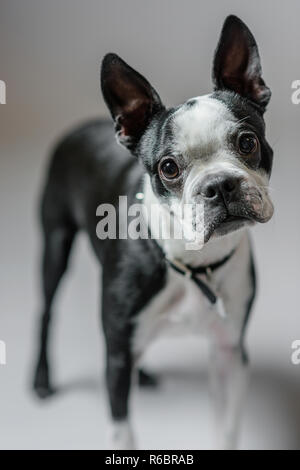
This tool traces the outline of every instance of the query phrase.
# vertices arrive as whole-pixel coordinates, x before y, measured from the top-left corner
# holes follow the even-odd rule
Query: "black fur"
[[[238,94],[228,90],[218,90],[213,93],[212,97],[219,100],[224,103],[238,120],[242,121],[247,128],[253,129],[259,139],[261,148],[261,158],[259,166],[261,168],[269,175],[271,175],[273,159],[273,151],[267,141],[265,135],[265,123],[260,109],[255,106],[252,101],[242,97]]]
[[[40,396],[48,396],[53,390],[49,376],[48,356],[48,330],[51,317],[51,307],[56,288],[67,267],[67,262],[76,233],[80,230],[85,230],[88,234],[96,256],[103,267],[102,278],[103,287],[102,310],[103,327],[107,344],[107,381],[111,399],[112,413],[116,419],[126,415],[126,397],[129,385],[129,371],[132,365],[130,346],[133,318],[154,295],[164,287],[166,268],[160,249],[154,240],[99,240],[96,235],[96,226],[99,221],[95,212],[100,203],[113,203],[118,211],[118,195],[127,195],[129,199],[128,204],[135,202],[135,195],[140,189],[143,171],[137,160],[115,142],[112,122],[98,120],[78,128],[64,139],[55,150],[49,171],[42,203],[41,217],[45,241],[43,267],[44,303],[42,320],[41,345],[34,385]],[[116,367],[123,362],[122,372]]]

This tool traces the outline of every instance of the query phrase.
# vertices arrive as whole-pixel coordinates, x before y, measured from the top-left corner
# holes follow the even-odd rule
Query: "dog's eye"
[[[161,176],[165,178],[166,179],[170,180],[174,179],[178,177],[180,172],[179,168],[175,161],[172,159],[165,159],[161,164],[159,169],[160,171]]]
[[[240,154],[244,155],[248,155],[252,154],[256,151],[258,146],[258,142],[256,137],[254,134],[250,133],[244,133],[239,136],[238,141],[238,149]]]

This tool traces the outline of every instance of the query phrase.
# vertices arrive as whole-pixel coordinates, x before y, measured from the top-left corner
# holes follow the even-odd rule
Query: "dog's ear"
[[[157,93],[146,79],[115,54],[110,53],[105,56],[102,63],[101,76],[101,87],[104,98],[114,120],[118,141],[131,150],[134,149],[144,131],[152,118],[156,113],[164,108]]]
[[[257,44],[252,34],[246,25],[240,19],[233,15],[227,17],[224,23],[218,45],[215,54],[213,69],[213,80],[215,85],[215,89],[229,89],[247,98],[259,106],[263,113],[271,97],[271,90],[266,86],[261,74],[261,64]]]

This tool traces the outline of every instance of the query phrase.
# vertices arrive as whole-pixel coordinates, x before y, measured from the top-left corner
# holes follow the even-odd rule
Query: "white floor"
[[[53,349],[55,381],[62,392],[45,402],[38,402],[31,393],[30,386],[39,303],[38,290],[38,262],[39,242],[35,209],[45,155],[44,144],[28,142],[24,140],[22,147],[1,145],[6,158],[1,162],[1,260],[0,339],[7,343],[7,366],[0,366],[0,449],[73,449],[104,448],[106,440],[107,408],[103,377],[103,344],[99,322],[98,301],[98,270],[85,238],[78,239],[69,276],[59,293],[54,324],[55,342]],[[277,211],[273,221],[255,231],[256,255],[260,276],[260,292],[249,330],[248,340],[252,367],[252,379],[246,403],[241,448],[259,449],[300,448],[300,366],[291,365],[291,341],[300,338],[300,325],[298,301],[299,261],[299,217],[292,217],[291,200],[299,200],[299,190],[297,184],[298,164],[295,158],[288,168],[279,162],[272,184]],[[149,367],[161,376],[161,386],[156,390],[139,390],[134,394],[132,408],[140,448],[200,449],[212,447],[210,408],[205,348],[197,338],[159,341],[150,351],[146,360]],[[286,192],[279,191],[284,180]]]

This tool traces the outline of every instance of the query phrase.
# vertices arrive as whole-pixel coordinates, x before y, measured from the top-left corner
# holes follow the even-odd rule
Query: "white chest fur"
[[[221,340],[233,342],[238,341],[245,314],[245,307],[250,295],[251,286],[249,280],[249,246],[247,235],[242,241],[233,257],[222,267],[216,273],[211,287],[219,294],[223,301],[228,314],[226,318],[221,318],[216,305],[212,305],[204,295],[194,281],[173,270],[172,268],[168,268],[167,281],[164,287],[137,317],[133,346],[135,353],[139,356],[153,339],[160,335],[179,334],[195,334],[207,337],[214,335],[221,336]]]
[[[194,282],[169,268],[167,282],[163,290],[141,313],[137,321],[137,327],[135,337],[134,348],[136,352],[140,352],[144,350],[145,346],[156,336],[164,333],[171,334],[179,334],[204,331],[209,323],[217,316],[216,309],[209,305],[209,301],[205,298],[199,288]]]

